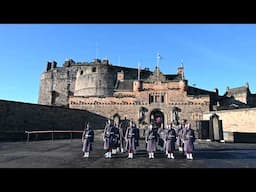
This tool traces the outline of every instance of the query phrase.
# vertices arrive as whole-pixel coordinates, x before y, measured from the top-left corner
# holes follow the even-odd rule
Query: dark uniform
[[[119,127],[119,146],[122,154],[125,150],[126,143],[125,140],[125,136],[127,128],[124,123],[121,123]]]
[[[167,154],[168,156],[166,157],[174,159],[174,157],[173,153],[175,150],[176,137],[176,133],[175,129],[172,128],[171,125],[168,125],[168,130],[166,136],[166,151],[169,153]]]
[[[89,157],[89,152],[92,151],[92,144],[94,141],[94,132],[90,126],[88,125],[90,124],[87,124],[82,136],[83,147],[82,150],[84,153],[84,157]]]
[[[154,153],[156,150],[157,137],[157,133],[156,129],[153,129],[152,126],[151,124],[145,134],[145,140],[147,144],[148,145],[146,145],[150,160],[152,158],[154,158]]]
[[[113,124],[110,123],[110,121],[106,124],[103,137],[104,143],[104,149],[108,151],[105,153],[105,157],[107,158],[111,158],[112,147],[113,148],[114,148],[116,143],[115,129],[113,125]]]
[[[114,125],[113,128],[115,137],[114,142],[115,142],[112,150],[112,154],[116,154],[117,152],[117,148],[119,148],[120,144],[120,138],[119,129],[117,125]]]
[[[161,151],[165,151],[166,147],[166,137],[167,129],[163,128],[159,128],[158,131],[158,144],[161,148],[160,149]]]
[[[135,126],[135,136],[136,134],[135,141],[135,147],[137,148],[139,146],[139,142],[140,134],[139,128],[136,127],[136,124]],[[135,150],[136,152],[136,149]]]
[[[179,126],[177,130],[177,144],[179,148],[179,152],[180,150],[182,152],[184,147],[183,138],[183,133],[185,129],[185,125],[183,124],[179,125]]]
[[[131,123],[131,126],[127,128],[125,136],[126,144],[126,148],[128,152],[128,158],[133,158],[133,154],[136,149],[136,141],[140,140],[139,139],[139,137],[137,129],[135,124],[133,123]]]
[[[189,124],[185,127],[187,128],[184,132],[183,136],[184,142],[184,149],[187,159],[191,159],[192,160],[193,158],[192,153],[194,149],[194,145],[195,137],[194,131],[191,127],[191,124]]]

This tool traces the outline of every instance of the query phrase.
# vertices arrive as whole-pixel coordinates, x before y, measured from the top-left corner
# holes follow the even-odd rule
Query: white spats
[[[108,152],[104,154],[105,158],[111,158],[111,152]]]
[[[188,160],[193,160],[193,158],[192,153],[187,153],[186,156]]]
[[[128,158],[131,159],[133,158],[133,153],[128,153]]]
[[[167,158],[170,159],[175,159],[174,154],[172,153],[168,153]]]
[[[88,158],[89,156],[89,152],[85,152],[83,157]]]
[[[154,154],[155,153],[151,152],[149,154],[149,159],[154,159]]]
[[[151,152],[149,154],[149,159],[154,159],[154,154],[155,153]]]
[[[112,149],[112,153],[115,154],[117,154],[117,149]]]

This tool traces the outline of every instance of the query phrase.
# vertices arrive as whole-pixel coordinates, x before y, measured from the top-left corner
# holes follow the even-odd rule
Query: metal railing
[[[70,138],[72,141],[73,133],[83,133],[83,131],[79,130],[48,130],[46,131],[25,131],[25,132],[27,135],[27,142],[29,142],[30,136],[30,134],[38,134],[47,133],[51,133],[52,142],[54,139],[54,133],[70,133]]]

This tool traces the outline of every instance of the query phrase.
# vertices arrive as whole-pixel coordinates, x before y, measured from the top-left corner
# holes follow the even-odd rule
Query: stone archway
[[[165,123],[164,125],[165,121],[164,114],[161,110],[162,109],[153,109],[150,113],[150,123],[152,123],[156,125],[158,127],[156,128],[165,127]]]

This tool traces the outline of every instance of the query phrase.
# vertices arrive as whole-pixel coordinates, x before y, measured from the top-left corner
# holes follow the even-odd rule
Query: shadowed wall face
[[[68,109],[59,107],[38,105],[25,103],[8,101],[0,100],[0,141],[10,141],[25,140],[26,136],[25,131],[48,130],[84,130],[84,122],[90,122],[93,129],[103,129],[106,121],[105,117],[84,110]]]

